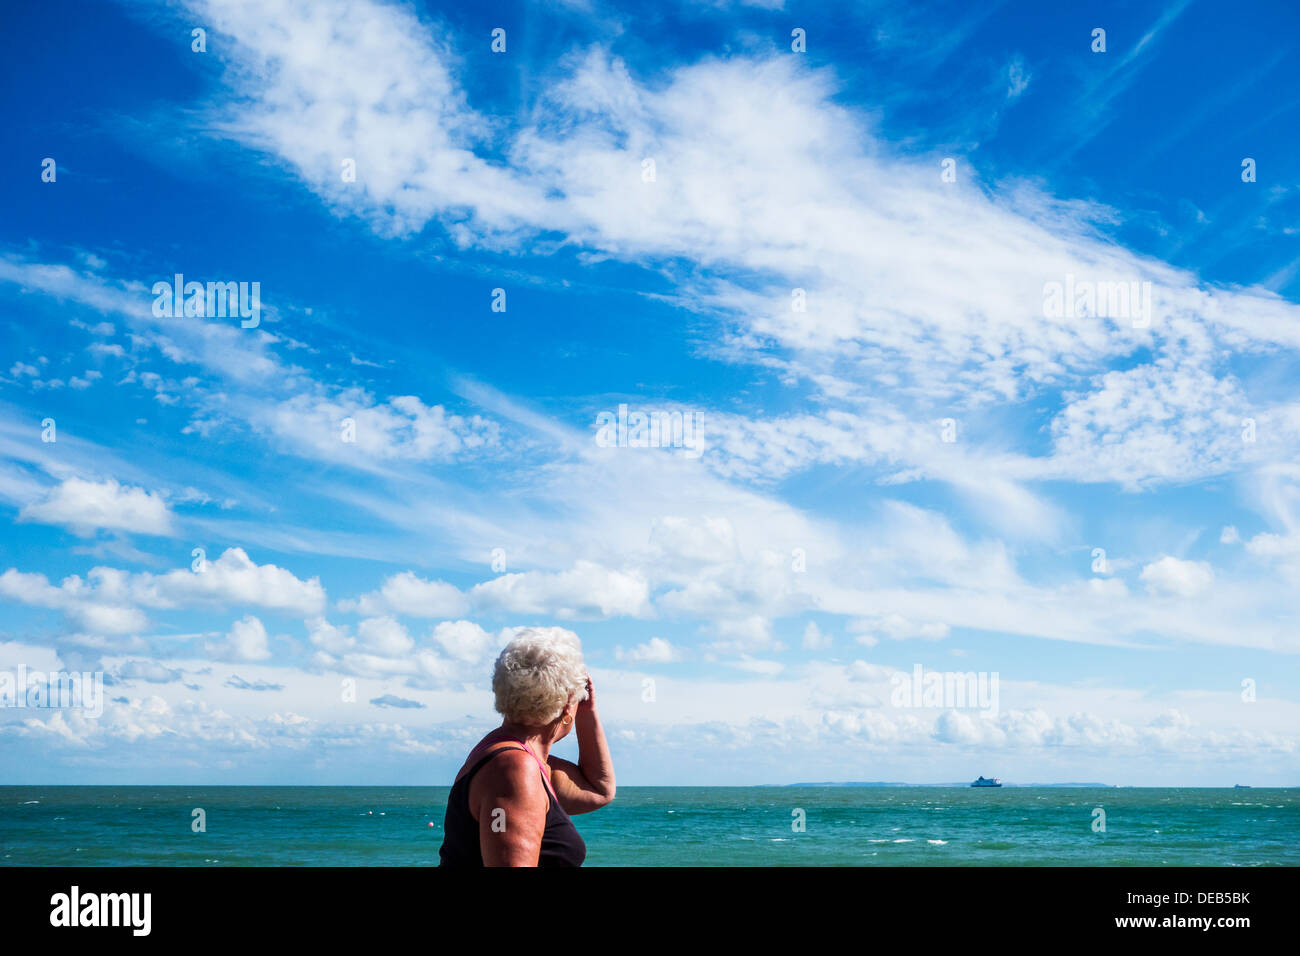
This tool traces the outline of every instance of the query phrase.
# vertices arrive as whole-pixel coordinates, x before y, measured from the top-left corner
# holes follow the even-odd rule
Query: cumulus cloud
[[[144,612],[135,607],[116,602],[112,588],[101,589],[94,586],[97,578],[93,570],[88,583],[75,576],[64,579],[60,586],[52,586],[44,575],[20,572],[15,569],[9,569],[0,575],[0,596],[19,603],[61,610],[78,626],[91,632],[103,634],[127,634],[145,627],[149,621]]]
[[[253,662],[265,660],[271,656],[265,627],[258,618],[248,615],[234,623],[222,640],[205,642],[205,650],[213,659],[230,661]]]
[[[330,654],[340,654],[355,646],[355,639],[350,636],[345,628],[334,626],[321,616],[306,621],[309,639],[313,645]]]
[[[305,621],[310,643],[316,650],[310,662],[311,669],[378,678],[396,677],[404,679],[410,687],[439,689],[479,682],[490,672],[488,665],[513,632],[512,627],[492,634],[470,620],[442,621],[424,638],[415,640],[402,623],[389,616],[364,619],[354,628],[332,624],[320,616]]]
[[[360,643],[362,647],[378,655],[386,657],[397,657],[407,653],[414,647],[414,642],[402,624],[390,617],[364,619],[358,626],[357,630]]]
[[[158,576],[147,572],[133,573],[102,566],[92,568],[84,579],[78,575],[67,576],[55,587],[43,574],[25,573],[12,568],[0,575],[0,596],[24,604],[61,610],[86,631],[109,634],[125,634],[147,627],[148,619],[142,608],[162,609],[243,606],[252,606],[274,611],[308,613],[324,609],[325,593],[316,577],[304,582],[288,571],[273,565],[258,565],[240,548],[227,549],[217,561],[202,565],[202,571],[176,570]]]
[[[66,479],[52,489],[44,500],[25,506],[18,515],[20,520],[65,526],[84,538],[102,529],[168,536],[173,532],[173,516],[163,497],[141,488],[120,485],[115,479],[96,482],[73,477]]]
[[[468,599],[455,586],[442,581],[431,581],[422,579],[412,572],[408,571],[387,577],[378,592],[372,592],[354,600],[342,600],[337,603],[341,611],[354,611],[368,616],[390,612],[411,617],[443,618],[456,616],[465,613],[469,605]]]
[[[201,571],[177,570],[158,576],[145,573],[122,579],[122,591],[147,606],[162,608],[200,604],[247,605],[278,611],[307,614],[323,610],[327,596],[318,578],[302,580],[286,569],[271,564],[257,565],[242,548],[229,548],[215,561],[205,562]]]
[[[505,643],[502,635],[492,635],[473,622],[466,620],[442,622],[435,627],[431,635],[431,640],[441,648],[451,659],[472,664],[483,663],[492,657]]]
[[[640,617],[649,613],[649,588],[645,577],[638,571],[616,571],[590,561],[578,560],[572,570],[559,572],[532,571],[506,574],[474,586],[470,595],[476,607],[486,612],[528,614],[550,614],[563,620],[600,619],[618,616]]]

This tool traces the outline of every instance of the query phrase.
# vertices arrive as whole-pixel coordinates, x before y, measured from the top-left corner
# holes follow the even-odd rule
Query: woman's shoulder
[[[547,790],[535,760],[529,753],[516,745],[496,748],[486,748],[475,762],[483,761],[470,783],[470,795],[473,803],[485,795],[502,796],[507,794],[530,801],[547,799]]]
[[[536,759],[517,741],[499,739],[482,742],[469,755],[457,776],[458,780],[476,767],[475,780],[484,775],[497,776],[503,773],[513,776],[520,769],[537,768]]]

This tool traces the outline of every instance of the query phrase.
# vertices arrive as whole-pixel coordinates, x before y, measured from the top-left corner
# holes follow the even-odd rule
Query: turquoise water
[[[694,788],[622,787],[612,806],[574,819],[588,846],[588,865],[624,866],[929,865],[1231,866],[1300,865],[1300,790],[969,788],[716,787]],[[448,787],[0,787],[0,863],[7,865],[223,865],[268,866],[436,865]],[[206,833],[191,832],[192,810],[206,812]],[[1106,812],[1106,833],[1093,832],[1094,808]],[[806,832],[791,830],[796,808],[806,813]]]

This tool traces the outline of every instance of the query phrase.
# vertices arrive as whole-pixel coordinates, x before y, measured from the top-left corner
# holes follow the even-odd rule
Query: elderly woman
[[[560,628],[527,628],[510,641],[496,661],[493,682],[496,710],[504,716],[501,726],[487,734],[470,753],[456,777],[448,799],[440,857],[443,866],[581,866],[587,849],[569,816],[599,809],[615,798],[615,782],[611,758],[596,709],[592,684],[587,674],[576,634]],[[580,752],[577,764],[550,755],[551,747],[575,728]]]

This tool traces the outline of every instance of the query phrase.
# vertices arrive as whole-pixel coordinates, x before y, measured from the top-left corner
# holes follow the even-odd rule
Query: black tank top
[[[469,801],[470,782],[481,767],[503,750],[528,750],[522,747],[503,747],[486,754],[463,776],[452,785],[444,820],[444,839],[439,852],[441,866],[484,867],[479,839],[479,824],[470,812]],[[538,867],[577,867],[582,865],[586,852],[585,843],[568,815],[552,795],[550,784],[542,775],[548,798],[548,808],[538,861]]]

